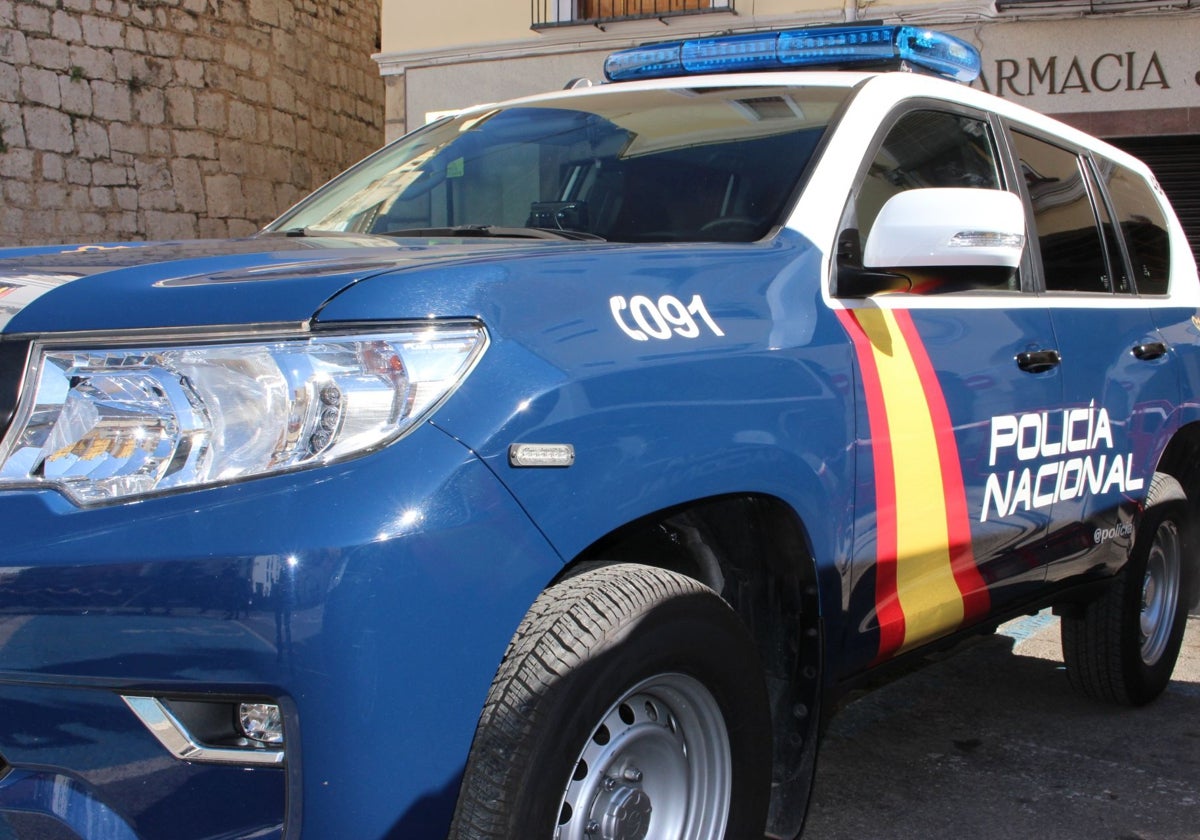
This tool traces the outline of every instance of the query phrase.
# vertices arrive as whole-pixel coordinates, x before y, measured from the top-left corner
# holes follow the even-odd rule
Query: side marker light
[[[575,458],[574,446],[570,444],[556,444],[522,443],[509,446],[509,462],[512,467],[569,467],[573,465]]]

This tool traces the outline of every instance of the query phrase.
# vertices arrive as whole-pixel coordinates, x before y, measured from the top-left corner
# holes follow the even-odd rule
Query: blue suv
[[[0,837],[195,840],[202,838],[539,838],[563,840],[796,837],[804,822],[821,724],[838,696],[867,676],[1032,610],[1053,607],[1061,617],[1066,677],[1087,695],[1138,706],[1168,684],[1200,577],[1194,547],[1200,471],[1200,280],[1180,224],[1146,166],[1103,142],[969,86],[979,55],[955,38],[901,25],[775,32],[657,44],[611,55],[606,84],[474,108],[401,137],[248,239],[7,249],[0,265]]]

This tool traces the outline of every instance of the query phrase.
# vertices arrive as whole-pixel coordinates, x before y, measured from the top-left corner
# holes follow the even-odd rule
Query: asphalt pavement
[[[1046,613],[1005,624],[995,635],[956,649],[924,668],[853,700],[835,716],[821,748],[812,807],[803,840],[1179,840],[1200,840],[1200,613],[1192,615],[1172,683],[1161,698],[1140,710],[1115,707],[1084,698],[1072,690],[1061,665],[1058,620]]]

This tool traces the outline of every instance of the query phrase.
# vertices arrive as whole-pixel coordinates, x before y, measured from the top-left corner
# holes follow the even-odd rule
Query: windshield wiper
[[[377,232],[331,230],[305,227],[261,231],[255,235],[264,236],[306,237],[448,237],[513,238],[605,242],[606,238],[588,232],[566,229],[531,227],[505,227],[493,225],[462,225],[448,227],[426,228],[406,228]]]
[[[303,227],[269,230],[261,230],[254,235],[260,237],[272,236],[317,238],[322,237],[351,237],[364,238],[378,235],[369,233],[350,231],[343,231]]]
[[[460,225],[460,226],[429,228],[406,228],[379,232],[371,235],[398,237],[471,237],[494,238],[515,238],[604,242],[604,238],[595,234],[576,230],[534,227],[506,227],[494,225]]]

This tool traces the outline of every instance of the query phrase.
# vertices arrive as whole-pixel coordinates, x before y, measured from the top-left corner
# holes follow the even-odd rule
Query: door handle
[[[1040,373],[1048,371],[1058,366],[1061,362],[1061,357],[1057,350],[1024,351],[1016,356],[1017,365],[1024,371],[1031,373]]]
[[[1140,360],[1148,361],[1160,358],[1166,354],[1168,349],[1166,345],[1162,342],[1150,342],[1133,346],[1132,351],[1133,355]]]

